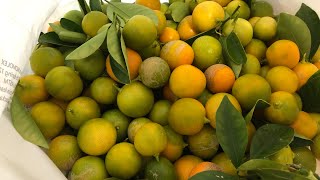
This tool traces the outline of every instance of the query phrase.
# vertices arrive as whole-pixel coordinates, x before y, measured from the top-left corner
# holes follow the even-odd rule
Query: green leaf
[[[245,153],[246,148],[248,141],[248,137],[246,125],[245,121],[240,112],[232,105],[227,96],[225,96],[222,101],[217,111],[216,116],[216,132],[218,141],[223,150],[231,160],[236,168],[242,164]]]
[[[220,180],[218,179],[225,180],[239,180],[239,178],[238,176],[234,176],[218,171],[203,171],[205,172],[201,172],[195,175],[188,179],[191,180]]]
[[[100,0],[90,0],[89,5],[90,3],[90,9],[93,11],[98,11],[102,12],[101,4]]]
[[[105,40],[107,35],[108,29],[107,29],[102,32],[98,34],[80,46],[70,53],[66,58],[66,60],[76,60],[83,59],[90,56],[91,55],[96,51],[98,50]]]
[[[124,26],[126,21],[127,21],[132,17],[136,15],[143,15],[148,17],[154,22],[157,27],[158,23],[158,19],[156,15],[153,10],[144,6],[137,4],[128,3],[114,2],[108,2],[107,11],[107,15],[109,18],[110,19],[114,19],[114,15],[118,15],[119,16],[123,19],[120,24],[122,27]]]
[[[313,57],[317,50],[320,44],[320,35],[319,31],[320,27],[320,20],[318,15],[313,9],[306,5],[307,4],[302,3],[300,8],[298,12],[297,11],[296,16],[303,20],[307,25],[310,31],[311,35],[311,46],[309,59],[311,59]]]
[[[300,136],[296,134],[295,133],[294,140],[290,143],[290,147],[294,148],[301,147],[309,146],[313,144],[313,141],[309,139],[307,139],[304,137]]]
[[[178,23],[185,17],[189,15],[190,13],[189,7],[187,3],[179,1],[177,1],[173,3],[169,6],[168,11],[168,12],[172,12],[170,14],[173,20]]]
[[[21,136],[26,140],[34,144],[45,148],[49,148],[48,144],[45,138],[36,124],[31,115],[27,110],[19,99],[15,93],[14,95],[10,106],[10,110],[12,122],[14,127]]]
[[[286,166],[271,160],[263,159],[252,159],[244,163],[240,166],[238,168],[239,171],[250,171],[254,170],[269,169],[287,170],[288,170],[288,167]]]
[[[320,113],[320,71],[318,71],[310,77],[305,85],[302,86],[298,92],[302,100],[303,106],[303,111],[309,112],[313,112]]]
[[[254,170],[253,172],[257,174],[262,180],[311,180],[305,176],[303,176],[299,174],[291,172],[281,170],[273,169],[263,169],[261,170]]]
[[[78,47],[78,44],[63,42],[65,41],[60,40],[59,36],[54,32],[47,32],[49,33],[41,34],[38,40],[39,43],[44,44],[49,44],[61,46],[70,47]]]
[[[294,130],[291,128],[287,126],[275,124],[266,124],[258,129],[254,135],[251,143],[250,152],[250,158],[252,159],[265,158],[277,152],[278,151],[291,143],[294,137]]]
[[[110,56],[110,64],[113,72],[119,81],[125,84],[130,83],[130,80],[128,71],[128,67],[127,67],[125,58],[123,55],[121,43],[121,32],[117,29],[116,24],[114,21],[109,29],[107,35],[107,44]]]
[[[280,13],[279,17],[278,18],[277,34],[279,38],[280,39],[285,39],[290,40],[296,43],[299,48],[300,52],[300,56],[301,60],[306,54],[305,58],[309,59],[309,57],[311,46],[311,36],[309,28],[303,20],[296,16],[285,13]]]
[[[262,99],[258,99],[255,104],[254,106],[245,117],[246,124],[247,122],[248,124],[251,120],[253,116],[253,114],[256,108],[257,109],[264,109],[270,106],[270,104],[266,101]]]
[[[224,57],[228,65],[232,68],[234,72],[236,77],[238,78],[240,74],[242,67],[242,65],[246,63],[247,59],[245,51],[243,47],[240,42],[239,38],[237,36],[234,32],[232,32],[226,37],[220,37],[220,39],[219,39],[222,46],[223,52]]]
[[[121,30],[121,32],[120,41],[122,53],[123,56],[125,61],[126,67],[129,67],[127,52],[125,43],[124,38],[122,32]],[[131,79],[130,74],[129,68],[127,68],[127,72],[129,81],[129,83]]]
[[[70,20],[65,18],[61,18],[60,21],[61,26],[66,29],[72,31],[76,32],[83,33],[82,27],[78,24]]]
[[[86,15],[89,11],[90,13],[90,9],[86,1],[87,0],[78,0],[78,5],[79,3],[80,8],[84,15]]]

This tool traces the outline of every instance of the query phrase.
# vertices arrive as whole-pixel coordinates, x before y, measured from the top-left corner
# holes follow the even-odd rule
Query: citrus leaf
[[[125,43],[124,38],[122,33],[121,31],[120,41],[122,53],[123,56],[125,61],[126,67],[129,67],[127,52]],[[127,68],[127,72],[129,81],[129,83],[131,79],[130,74],[129,68]]]
[[[238,168],[239,171],[249,171],[253,170],[270,169],[287,170],[288,170],[288,167],[286,166],[271,160],[263,159],[252,159],[244,163],[240,166]]]
[[[126,61],[123,55],[121,43],[121,34],[120,30],[117,29],[116,24],[114,21],[109,29],[107,35],[107,45],[110,57],[110,64],[113,72],[116,77],[121,83],[126,84],[130,83],[130,80],[128,70],[128,66],[127,66],[125,61]]]
[[[110,54],[113,58],[119,65],[125,69],[126,69],[125,59],[124,58],[122,52],[120,41],[120,34],[116,26],[116,23],[112,23],[108,31],[107,36],[107,46]]]
[[[233,176],[219,171],[203,171],[205,172],[201,172],[195,175],[188,179],[191,180],[210,180],[208,179],[215,180],[220,180],[218,179],[225,180],[237,180],[241,179],[237,176]]]
[[[58,35],[54,32],[47,32],[49,33],[41,34],[38,40],[39,43],[44,44],[49,44],[61,46],[70,47],[78,47],[78,44],[68,43],[61,40],[60,39]]]
[[[61,18],[60,21],[61,26],[66,29],[72,31],[76,32],[83,33],[82,27],[76,23],[70,20],[65,18]]]
[[[290,143],[290,147],[294,148],[301,147],[309,146],[313,144],[313,141],[309,139],[307,139],[304,137],[300,136],[296,134],[295,133],[294,140]]]
[[[310,55],[310,59],[313,57],[317,50],[320,44],[320,35],[319,31],[320,27],[320,20],[318,15],[313,9],[306,5],[307,4],[302,3],[300,8],[296,14],[296,16],[302,19],[307,25],[310,31],[311,35],[311,44]]]
[[[227,96],[225,96],[222,101],[217,111],[216,116],[216,132],[218,141],[223,150],[231,160],[236,168],[242,164],[243,159],[248,141],[248,137],[246,125],[245,121],[241,114],[231,103]]]
[[[305,176],[295,173],[281,170],[273,169],[264,169],[260,170],[254,170],[253,172],[257,174],[262,180],[297,180],[309,180],[309,178]]]
[[[303,106],[303,111],[309,112],[313,112],[320,113],[320,100],[319,102],[320,96],[320,71],[318,71],[310,77],[305,85],[302,86],[298,92],[302,100]]]
[[[227,63],[232,69],[234,72],[236,77],[238,78],[240,74],[242,67],[242,65],[246,63],[247,59],[245,51],[243,47],[240,42],[239,38],[237,36],[234,32],[232,32],[226,37],[220,37],[220,39],[219,40],[222,46],[223,51],[223,55]]]
[[[102,12],[101,3],[101,1],[99,0],[90,0],[89,5],[90,3],[90,9],[93,11],[98,11]]]
[[[255,104],[254,106],[245,117],[246,124],[247,123],[249,123],[251,121],[253,114],[256,108],[257,109],[263,109],[268,107],[271,105],[268,102],[262,99],[258,99]]]
[[[250,152],[250,158],[252,159],[265,158],[271,155],[272,155],[292,142],[294,137],[294,130],[291,128],[287,126],[276,124],[266,124],[259,128],[254,135],[251,143]]]
[[[311,47],[311,34],[309,29],[305,22],[303,20],[296,16],[285,13],[280,13],[279,18],[278,16],[277,34],[279,39],[285,39],[290,40],[296,43],[299,48],[300,54],[300,56],[301,60],[304,56],[309,60],[309,56]]]
[[[66,58],[66,60],[76,60],[83,59],[90,56],[91,55],[96,51],[98,50],[105,40],[107,35],[108,29],[104,31],[95,36],[86,42],[84,43],[69,54]]]
[[[190,14],[190,12],[188,4],[184,2],[177,1],[173,3],[169,6],[169,8],[168,9],[173,20],[178,23],[185,17]]]
[[[114,2],[108,2],[107,11],[107,15],[109,19],[114,19],[114,15],[117,15],[121,17],[122,19],[121,23],[119,24],[123,27],[124,26],[126,21],[127,21],[132,17],[136,15],[143,15],[148,17],[154,22],[157,27],[158,23],[158,19],[156,15],[153,10],[144,6],[137,4],[128,3]]]
[[[80,8],[84,15],[85,15],[90,12],[90,10],[89,6],[86,1],[87,0],[78,0],[78,5],[79,3]]]
[[[10,111],[11,115],[12,123],[14,127],[21,136],[26,140],[34,144],[45,148],[49,148],[48,143],[30,114],[19,99],[15,93],[12,98],[12,101],[10,107]]]

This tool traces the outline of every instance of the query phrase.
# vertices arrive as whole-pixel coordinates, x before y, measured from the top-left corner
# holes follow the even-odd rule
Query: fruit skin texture
[[[314,143],[312,144],[311,144],[310,148],[311,146],[311,150],[315,157],[319,160],[320,160],[320,134],[317,135],[312,139]]]
[[[154,96],[152,90],[148,88],[140,82],[139,81],[135,81],[133,82],[122,87],[122,88],[118,94],[117,99],[118,108],[126,115],[133,118],[142,117],[148,114],[152,108],[152,107],[154,103]]]
[[[132,17],[131,17],[125,25],[123,29],[123,37],[125,42],[128,47],[134,50],[140,50],[150,45],[156,40],[157,36],[157,29],[153,21],[149,18],[145,16],[141,15],[136,15]]]
[[[142,5],[154,10],[160,10],[161,6],[160,0],[136,0],[135,3],[141,5]]]
[[[215,64],[206,69],[205,72],[206,79],[207,85],[206,85],[209,90],[213,93],[228,92],[231,90],[233,85],[235,81],[235,76],[231,68],[230,67],[223,64]]]
[[[142,163],[142,158],[141,156],[134,147],[134,145],[130,143],[124,142],[122,142],[115,145],[110,149],[105,158],[105,162],[106,168],[109,174],[114,177],[124,179],[130,179],[137,174],[141,167]]]
[[[92,11],[90,12],[84,16],[84,17],[81,24],[82,26],[83,31],[88,35],[92,37],[93,37],[96,35],[98,31],[101,27],[109,22],[107,15],[99,11]]]
[[[197,32],[194,27],[193,24],[192,20],[192,16],[190,15],[188,16],[187,16],[183,19],[182,20],[179,24],[177,28],[177,30],[179,34],[181,40],[186,40],[196,35],[197,33]]]
[[[310,170],[315,173],[317,164],[316,159],[312,152],[309,148],[305,147],[299,147],[297,148],[292,149],[295,155],[293,161],[293,163],[297,164],[301,164],[302,167]]]
[[[203,159],[210,159],[215,155],[218,150],[219,146],[219,143],[217,138],[215,129],[214,129],[209,125],[205,125],[201,130],[200,132],[194,135],[188,136],[188,147],[191,152],[195,155]]]
[[[193,62],[194,56],[194,52],[191,46],[185,42],[180,40],[175,40],[167,43],[161,48],[160,54],[160,58],[164,59],[168,64],[171,70],[172,70],[181,65],[188,64],[192,64]]]
[[[206,86],[206,78],[203,72],[197,68],[191,65],[182,65],[178,67],[171,73],[171,75],[169,80],[169,84],[170,88],[175,95],[181,98],[195,98],[199,96],[205,88]]]
[[[273,40],[271,39],[275,37],[277,30],[277,24],[276,20],[271,17],[261,17],[255,24],[255,25],[253,29],[254,36],[259,39],[264,41],[268,41]]]
[[[203,32],[211,29],[215,27],[216,27],[218,21],[220,21],[224,19],[225,15],[224,11],[221,5],[213,1],[206,1],[197,5],[193,11],[192,16],[193,24],[195,28],[198,32]]]
[[[166,132],[162,126],[156,123],[150,122],[144,125],[138,130],[134,139],[134,146],[135,148],[141,155],[146,156],[158,156],[166,147],[167,143],[167,139]]]
[[[195,54],[195,58],[193,62],[194,66],[202,70],[206,69],[210,66],[217,63],[221,58],[222,52],[222,47],[220,43],[216,38],[209,36],[201,36],[194,41],[192,45]]]
[[[116,142],[116,138],[117,134],[116,130],[113,124],[112,123],[101,118],[96,118],[88,121],[83,124],[80,128],[78,132],[77,138],[79,146],[84,153],[91,155],[96,156],[105,154]]]
[[[271,88],[267,81],[265,79],[258,75],[254,74],[246,74],[244,75],[239,77],[235,82],[232,89],[232,94],[239,102],[242,108],[246,110],[250,110],[255,104],[258,99],[262,99],[268,102],[271,94]]]
[[[189,175],[193,168],[197,166],[199,163],[203,162],[203,160],[196,156],[192,155],[185,155],[180,158],[174,163],[175,171],[177,172],[178,180],[187,180],[189,179]]]
[[[16,91],[17,95],[23,104],[28,105],[33,105],[42,101],[44,101],[48,99],[49,95],[45,87],[45,80],[41,76],[33,75],[27,75],[20,78],[17,86],[16,87]]]
[[[203,128],[205,119],[205,109],[202,104],[198,101],[194,99],[190,98],[182,98],[173,103],[170,109],[169,114],[168,121],[171,128],[178,133],[184,135],[193,135],[199,132]]]
[[[141,80],[143,84],[150,88],[159,88],[164,86],[168,81],[171,73],[170,68],[166,61],[158,57],[150,57],[152,58],[145,59],[141,64],[139,70],[139,75]]]
[[[31,111],[31,115],[44,136],[49,139],[56,137],[61,131],[63,128],[65,124],[65,114],[61,108],[57,105],[49,101],[44,101],[36,104],[32,107]]]
[[[77,143],[77,140],[75,136],[67,135],[62,135],[55,138],[50,142],[48,151],[47,153],[49,157],[56,165],[60,170],[67,171],[71,169],[73,165],[82,155],[82,153]]]
[[[147,163],[146,167],[144,171],[146,179],[151,180],[156,180],[160,179],[167,180],[175,180],[177,179],[177,175],[174,168],[173,164],[167,159],[163,157],[160,157],[158,162],[156,159],[153,159]]]
[[[103,179],[108,177],[107,171],[105,170],[105,166],[103,160],[98,157],[92,156],[86,156],[77,160],[72,168],[71,172],[69,174],[68,179],[73,180],[80,180],[84,179],[89,180],[94,180]]]
[[[267,47],[264,42],[258,39],[252,39],[247,45],[245,48],[245,50],[247,54],[251,54],[255,56],[259,61],[263,60],[265,58],[266,54]]]
[[[296,100],[294,96],[290,93],[283,91],[278,91],[271,94],[270,101],[269,100],[270,105],[269,107],[265,109],[265,116],[267,120],[273,123],[287,125],[289,125],[293,123],[297,117],[299,113],[299,108]]]
[[[30,59],[30,65],[32,70],[35,74],[40,76],[45,77],[49,71],[55,67],[64,65],[64,59],[62,54],[61,53],[61,52],[54,48],[50,47],[43,47],[36,50],[31,54]]]
[[[62,66],[58,66],[49,71],[45,79],[45,83],[46,89],[47,90],[49,94],[58,99],[68,101],[73,99],[79,96],[81,93],[83,89],[83,84],[81,79],[77,73],[75,71],[68,67]]]
[[[226,6],[226,12],[230,15],[234,12],[237,7],[240,6],[240,7],[237,13],[236,14],[239,18],[248,19],[250,16],[250,9],[247,3],[243,1],[236,1],[238,0],[234,1],[236,0],[232,1]]]
[[[300,89],[303,85],[307,83],[308,80],[312,75],[318,71],[318,69],[314,64],[307,62],[299,62],[293,69],[297,76],[299,81],[299,85],[298,89]]]
[[[312,139],[317,133],[318,129],[318,125],[316,121],[307,113],[303,111],[300,111],[297,117],[293,123],[289,126],[291,127],[296,131],[294,132],[305,137],[309,139]]]
[[[269,157],[272,160],[281,164],[285,165],[289,164],[293,164],[294,154],[291,149],[290,146],[286,146],[288,147],[285,147],[280,150],[274,154]]]
[[[268,48],[266,52],[266,56],[268,63],[270,67],[279,66],[285,66],[291,69],[295,67],[298,63],[300,58],[300,54],[298,46],[293,42],[289,40],[278,40],[268,47]]]
[[[235,23],[233,19],[227,21],[223,27],[223,29],[222,33],[226,36],[233,32],[237,35],[242,45],[245,46],[252,40],[253,34],[253,29],[251,25],[246,19],[238,18],[236,22]]]
[[[167,139],[167,143],[166,148],[162,151],[160,155],[166,158],[172,162],[174,162],[179,158],[180,158],[183,153],[183,149],[188,145],[183,141],[183,136],[175,132],[171,127],[167,125],[168,126],[164,126],[165,132],[166,130]]]
[[[296,92],[296,91],[298,88],[299,83],[298,78],[295,72],[285,66],[277,66],[272,68],[267,72],[266,79],[270,85],[272,89],[272,92],[280,91],[284,91],[292,93]]]
[[[232,163],[229,157],[223,152],[218,154],[212,159],[212,162],[219,166],[221,168],[222,172],[232,175],[236,175],[237,174],[237,170]]]

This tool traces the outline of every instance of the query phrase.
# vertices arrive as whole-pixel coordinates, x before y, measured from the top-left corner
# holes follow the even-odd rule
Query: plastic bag
[[[12,125],[8,108],[13,91],[21,75],[32,73],[29,64],[29,57],[34,47],[37,43],[37,39],[41,31],[45,32],[48,27],[48,23],[56,20],[63,16],[63,14],[70,10],[79,8],[76,0],[32,0],[28,1],[20,0],[13,0],[3,2],[0,8],[0,21],[2,24],[0,31],[1,40],[0,47],[0,56],[1,60],[0,69],[0,162],[0,179],[11,180],[17,180],[21,179],[26,180],[40,180],[44,179],[49,180],[62,180],[66,178],[47,156],[42,149],[24,140],[17,132]],[[302,2],[311,7],[320,15],[320,1],[314,0],[266,0],[273,5],[275,14],[282,12],[287,12],[293,14],[298,10]],[[318,161],[317,173],[320,174],[320,165]],[[126,0],[125,2],[133,2],[133,0]]]

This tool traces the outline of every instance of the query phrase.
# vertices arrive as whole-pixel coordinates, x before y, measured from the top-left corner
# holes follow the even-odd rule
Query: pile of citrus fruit
[[[41,133],[32,135],[49,143],[45,151],[58,168],[71,180],[136,179],[164,180],[211,179],[279,179],[283,177],[290,179],[316,179],[316,158],[320,158],[320,86],[319,75],[320,61],[319,36],[314,29],[320,26],[320,19],[311,8],[303,4],[295,16],[284,13],[275,16],[271,5],[264,1],[216,0],[171,0],[167,3],[162,3],[158,0],[137,0],[133,3],[90,1],[79,0],[80,10],[71,10],[56,22],[50,24],[48,31],[40,35],[38,45],[30,57],[30,65],[34,74],[21,77],[16,88],[15,95],[30,116]],[[11,105],[13,119],[15,110],[19,104],[15,100]],[[307,17],[312,17],[312,24]]]

